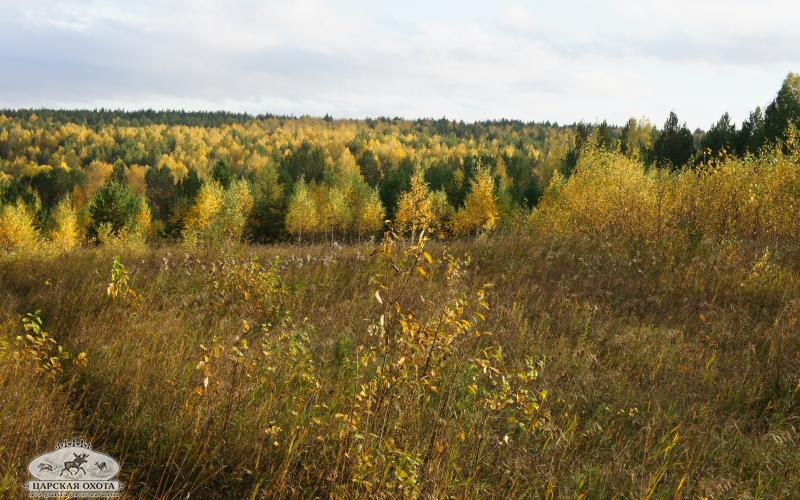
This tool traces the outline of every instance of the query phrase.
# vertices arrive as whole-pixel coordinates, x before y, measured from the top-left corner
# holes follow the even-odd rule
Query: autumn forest
[[[0,498],[23,498],[38,456],[64,440],[78,436],[117,461],[126,498],[797,498],[800,476],[800,76],[789,72],[772,97],[738,124],[725,112],[705,130],[690,130],[674,111],[661,124],[634,118],[622,124],[380,118],[348,119],[207,112],[25,109],[0,110]],[[47,466],[77,477],[75,460]]]
[[[661,129],[644,120],[631,119],[623,127],[582,123],[571,125],[501,121],[468,124],[446,120],[407,120],[383,118],[361,121],[213,113],[24,110],[0,112],[0,198],[5,206],[0,242],[8,250],[28,239],[58,233],[66,245],[120,238],[242,239],[257,242],[286,241],[354,241],[377,236],[391,220],[398,231],[407,234],[424,229],[442,239],[480,234],[510,226],[532,209],[554,176],[569,177],[581,151],[589,141],[655,168],[678,170],[716,161],[723,156],[755,155],[762,147],[786,140],[788,128],[796,116],[798,77],[791,73],[765,113],[758,107],[738,129],[726,113],[706,131],[689,131],[672,112]]]

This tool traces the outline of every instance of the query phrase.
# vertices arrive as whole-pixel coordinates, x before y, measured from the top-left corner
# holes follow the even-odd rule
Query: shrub
[[[3,206],[0,210],[0,247],[6,251],[32,252],[38,248],[40,242],[40,238],[34,224],[34,213],[19,199],[16,204]]]
[[[53,215],[54,227],[50,235],[50,240],[57,251],[68,251],[76,247],[80,242],[80,231],[78,225],[77,213],[74,209],[69,196],[65,196],[58,204],[55,208]]]

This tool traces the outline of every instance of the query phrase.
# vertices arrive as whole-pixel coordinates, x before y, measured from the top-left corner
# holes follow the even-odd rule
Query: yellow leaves
[[[249,214],[253,206],[253,200],[249,183],[245,180],[241,179],[232,182],[227,189],[215,181],[204,183],[199,192],[194,204],[188,213],[184,222],[184,238],[191,242],[225,239],[235,241],[241,239]]]
[[[39,235],[35,228],[33,211],[28,208],[20,198],[15,205],[7,205],[0,208],[0,250],[34,252],[37,248],[40,241]]]
[[[286,214],[285,222],[287,231],[301,239],[304,234],[308,235],[314,232],[320,223],[318,216],[315,202],[311,196],[308,186],[302,177],[295,184]]]
[[[84,352],[80,352],[76,358],[76,363],[80,366],[86,366],[88,363],[88,357],[86,353]]]
[[[49,237],[56,251],[68,251],[77,246],[80,241],[80,234],[78,224],[77,214],[71,202],[69,195],[67,195],[58,204],[53,215],[55,226]]]
[[[22,320],[25,334],[16,336],[17,349],[13,351],[13,357],[18,361],[32,365],[37,373],[41,373],[52,379],[64,373],[64,366],[61,362],[72,360],[72,366],[86,366],[89,357],[83,351],[75,358],[54,339],[48,332],[43,329],[43,324],[39,311],[25,315]]]
[[[435,222],[433,207],[433,202],[429,188],[424,178],[424,172],[422,168],[417,167],[411,179],[411,186],[410,190],[405,192],[401,195],[397,205],[396,214],[396,221],[398,228],[401,232],[411,232],[412,236],[412,241],[418,231],[424,231],[430,229]]]
[[[417,270],[421,276],[426,277],[430,276],[429,275],[428,273],[423,267],[419,266],[418,265]]]
[[[385,209],[382,203],[377,189],[370,189],[366,195],[361,197],[356,204],[355,231],[361,236],[376,232],[383,226],[385,214]]]
[[[481,167],[471,185],[471,189],[466,198],[464,206],[453,218],[453,230],[456,234],[464,235],[479,231],[490,231],[494,229],[499,218],[499,211],[494,194],[494,178],[486,168]]]
[[[120,260],[118,256],[115,255],[112,267],[111,278],[106,290],[107,295],[113,299],[115,299],[121,296],[128,300],[129,302],[134,303],[139,299],[138,294],[130,287],[129,280],[129,275],[127,270]]]

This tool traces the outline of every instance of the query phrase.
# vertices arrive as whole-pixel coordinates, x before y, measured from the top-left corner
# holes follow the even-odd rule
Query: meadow
[[[568,179],[555,172],[535,209],[518,215],[497,233],[444,241],[416,233],[413,238],[389,231],[373,242],[254,245],[228,241],[127,244],[123,241],[66,249],[43,244],[36,250],[3,253],[0,268],[0,496],[21,496],[27,461],[66,437],[84,437],[120,462],[129,498],[391,497],[764,498],[791,497],[800,489],[798,430],[800,375],[800,154],[790,145],[739,158],[723,158],[681,171],[649,168],[635,158],[589,145]]]

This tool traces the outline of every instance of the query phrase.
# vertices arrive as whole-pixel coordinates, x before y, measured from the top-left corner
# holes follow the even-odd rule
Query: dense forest
[[[390,219],[400,233],[425,229],[441,238],[483,233],[511,225],[535,206],[553,177],[570,177],[588,143],[618,152],[649,167],[679,170],[713,163],[724,157],[754,155],[767,146],[792,143],[800,115],[800,76],[789,73],[773,101],[763,111],[758,106],[738,128],[727,113],[705,131],[690,131],[672,112],[662,127],[633,118],[621,127],[602,123],[565,125],[504,120],[470,123],[431,119],[410,121],[397,118],[356,120],[240,114],[221,112],[74,110],[0,110],[0,200],[5,208],[0,216],[0,246],[10,250],[37,241],[60,239],[59,246],[117,240],[143,241],[157,237],[180,238],[191,240],[236,239],[264,242],[295,238],[302,241],[363,239],[378,234]]]

